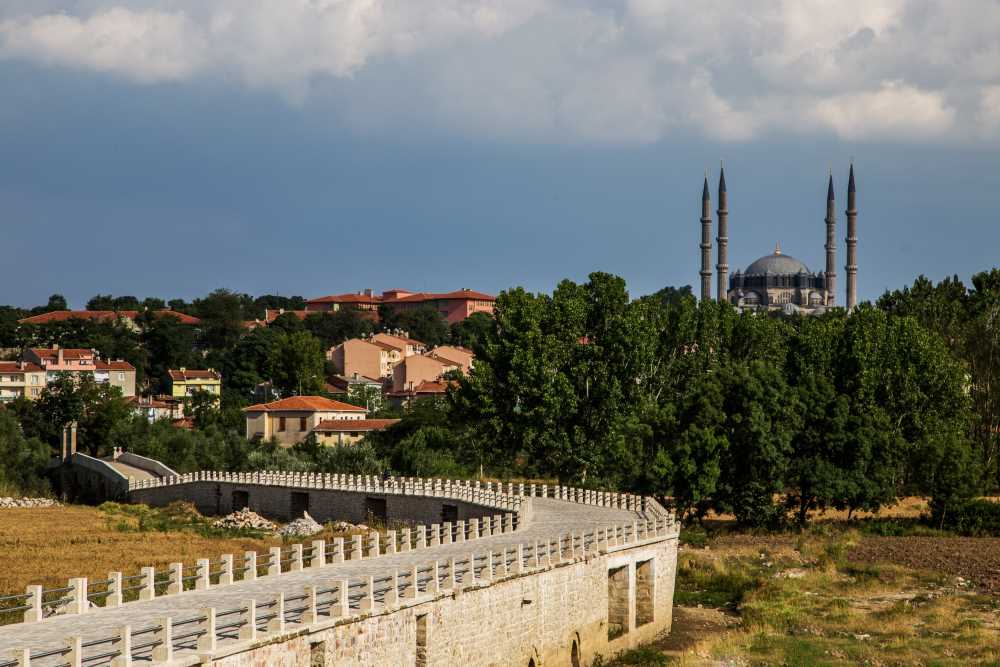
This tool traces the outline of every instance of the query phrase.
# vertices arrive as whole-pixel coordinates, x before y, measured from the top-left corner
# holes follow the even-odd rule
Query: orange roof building
[[[246,420],[246,437],[250,439],[259,438],[265,440],[275,439],[281,445],[290,446],[303,440],[324,421],[341,420],[364,420],[367,416],[367,410],[361,407],[319,396],[294,396],[267,403],[253,405],[244,409]]]

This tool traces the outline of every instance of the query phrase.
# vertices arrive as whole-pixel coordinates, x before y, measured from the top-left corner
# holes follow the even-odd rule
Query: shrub
[[[979,499],[962,502],[952,506],[947,512],[935,511],[931,518],[935,525],[952,530],[963,535],[981,536],[986,535],[1000,535],[1000,503]]]

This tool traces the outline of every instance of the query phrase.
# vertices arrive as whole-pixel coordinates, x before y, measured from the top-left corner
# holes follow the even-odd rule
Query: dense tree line
[[[311,440],[291,449],[245,441],[241,409],[264,381],[283,394],[319,392],[325,373],[321,352],[344,338],[373,333],[375,324],[358,311],[279,317],[269,328],[243,329],[247,306],[243,296],[221,290],[185,306],[203,320],[200,328],[185,327],[169,319],[142,315],[138,333],[110,324],[67,322],[15,333],[38,342],[92,347],[142,366],[152,386],[168,367],[213,366],[226,377],[221,411],[194,405],[196,428],[188,432],[119,415],[113,399],[81,385],[77,397],[57,383],[41,401],[10,406],[23,427],[14,445],[0,444],[30,464],[42,447],[55,445],[50,427],[71,415],[81,424],[81,445],[100,454],[117,445],[158,458],[182,470],[222,467],[237,470],[273,467],[429,475],[540,478],[654,494],[668,500],[690,519],[714,510],[733,513],[742,524],[805,523],[812,512],[828,509],[876,510],[909,493],[928,495],[939,518],[968,506],[965,500],[997,484],[1000,347],[1000,271],[975,275],[969,289],[953,278],[934,286],[924,278],[848,315],[839,308],[817,317],[741,313],[719,302],[697,303],[689,288],[671,288],[633,300],[619,277],[595,272],[583,285],[563,280],[551,294],[533,294],[517,288],[499,294],[494,317],[477,315],[449,328],[434,310],[414,310],[387,317],[380,324],[433,344],[445,342],[470,346],[477,355],[471,375],[458,380],[445,401],[420,401],[395,425],[354,450],[324,449]],[[0,308],[0,334],[5,335],[7,313]]]
[[[939,517],[982,488],[989,479],[990,444],[977,440],[976,390],[970,390],[970,363],[952,351],[945,335],[908,314],[864,304],[849,316],[837,308],[820,317],[792,317],[738,312],[726,303],[697,303],[687,290],[668,290],[632,301],[619,277],[596,273],[583,285],[564,280],[550,296],[513,289],[499,295],[492,327],[475,341],[476,365],[441,409],[407,416],[401,424],[374,438],[377,451],[410,474],[430,460],[457,473],[550,478],[572,483],[633,490],[667,498],[687,517],[700,517],[710,509],[733,513],[743,524],[772,525],[788,520],[805,523],[813,510],[878,510],[904,493],[928,494]],[[425,452],[414,462],[412,452]]]

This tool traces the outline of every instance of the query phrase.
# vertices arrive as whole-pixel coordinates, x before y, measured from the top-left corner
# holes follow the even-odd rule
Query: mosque
[[[727,301],[742,310],[780,310],[786,313],[820,314],[836,304],[837,275],[836,270],[836,218],[833,179],[831,173],[828,185],[826,219],[826,266],[823,272],[811,272],[803,262],[783,252],[778,244],[773,252],[754,261],[743,271],[738,270],[729,277],[728,252],[728,203],[724,171],[720,169],[718,189],[718,233],[715,239],[718,245],[717,276],[717,293],[719,301]],[[852,310],[857,304],[857,215],[855,177],[852,163],[849,173],[846,216],[847,220],[846,309]],[[712,299],[711,242],[711,202],[706,175],[702,193],[701,283],[701,300]]]

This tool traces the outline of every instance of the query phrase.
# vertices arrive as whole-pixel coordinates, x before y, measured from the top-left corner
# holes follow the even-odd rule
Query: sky
[[[917,277],[968,276],[1000,264],[1000,2],[904,0],[282,0],[0,0],[0,220],[6,280],[0,282],[0,303],[34,306],[58,291],[78,308],[96,294],[194,298],[217,288],[312,297],[367,288],[448,291],[465,287],[494,293],[515,285],[548,292],[564,277],[583,282],[592,270],[622,275],[634,296],[698,281],[701,183],[706,171],[713,184],[724,161],[729,195],[730,265],[734,270],[773,250],[775,243],[816,271],[824,269],[826,178],[832,169],[838,201],[838,268],[844,286],[846,175],[852,158],[859,178],[859,296],[870,300]]]

